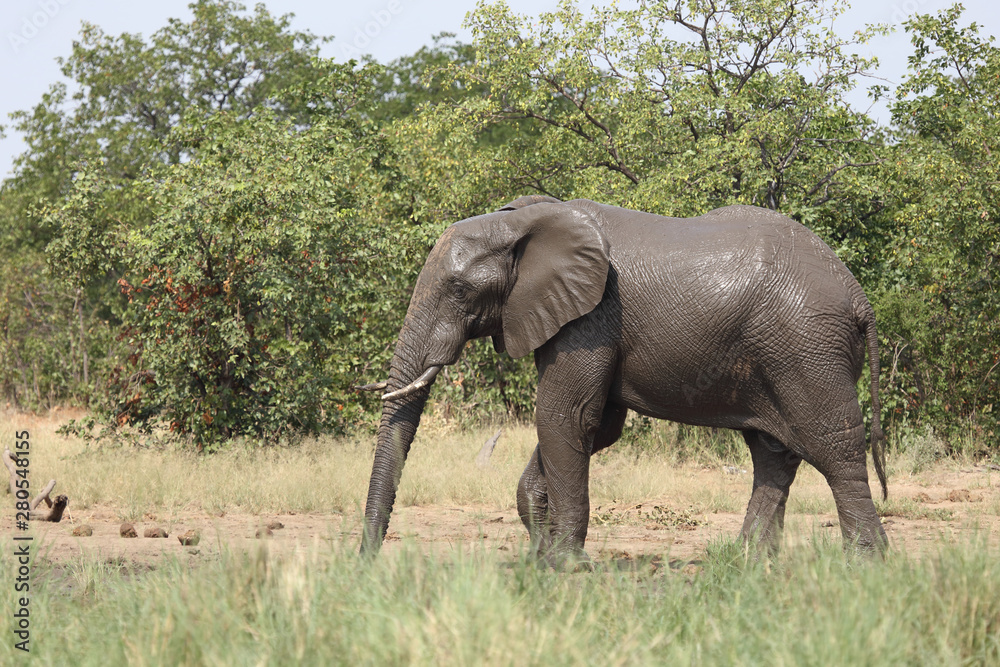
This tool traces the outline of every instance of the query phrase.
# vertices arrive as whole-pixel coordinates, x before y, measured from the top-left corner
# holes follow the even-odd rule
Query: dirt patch
[[[359,543],[359,517],[333,513],[290,513],[263,516],[238,513],[215,515],[196,511],[171,513],[169,519],[150,515],[133,526],[140,536],[149,529],[160,528],[170,535],[199,535],[197,548],[178,539],[124,538],[115,507],[97,506],[71,513],[61,524],[35,523],[33,527],[42,560],[56,568],[84,555],[125,563],[140,572],[157,566],[164,558],[177,557],[194,562],[217,557],[222,549],[251,550],[264,547],[276,555]],[[916,555],[942,539],[951,540],[978,532],[996,546],[1000,537],[1000,473],[985,467],[941,469],[892,481],[889,501],[879,505],[892,548]],[[706,511],[695,506],[678,506],[668,495],[633,504],[607,503],[593,504],[587,549],[595,561],[647,563],[664,557],[681,568],[698,560],[712,541],[737,535],[743,520],[743,512]],[[527,544],[527,536],[515,510],[472,505],[436,505],[400,507],[394,512],[384,551],[390,554],[410,539],[428,551],[441,553],[478,544],[514,555]],[[786,519],[785,549],[808,544],[818,537],[840,542],[839,522],[831,504],[828,511],[805,512],[789,510]],[[699,469],[690,471],[696,486],[726,485],[731,478],[721,470]],[[793,487],[791,495],[821,492],[822,480],[817,476]],[[76,537],[72,532],[84,524],[92,527],[92,536]],[[260,540],[258,533],[270,530],[270,535]]]

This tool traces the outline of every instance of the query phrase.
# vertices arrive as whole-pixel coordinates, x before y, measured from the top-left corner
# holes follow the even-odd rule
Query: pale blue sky
[[[170,16],[189,20],[188,0],[159,0],[155,3],[143,3],[136,0],[4,0],[0,13],[0,70],[3,74],[3,93],[0,97],[0,124],[9,125],[8,112],[33,107],[52,83],[61,77],[55,57],[68,55],[82,20],[95,23],[108,33],[137,32],[147,37],[164,25]],[[363,0],[323,2],[268,0],[265,4],[273,14],[295,13],[294,27],[320,35],[332,35],[336,39],[324,47],[324,55],[345,61],[357,46],[384,62],[413,52],[431,41],[431,36],[443,31],[455,32],[468,41],[469,35],[460,28],[466,13],[475,6],[474,0]],[[933,13],[952,4],[951,0],[853,0],[851,8],[834,26],[841,35],[848,35],[866,23],[882,22],[896,26],[912,12]],[[912,52],[907,37],[900,29],[893,35],[870,44],[870,51],[882,61],[878,75],[897,84],[906,68],[906,57]],[[1000,11],[995,0],[966,0],[965,18],[980,23],[983,34],[995,34],[1000,27]],[[0,140],[0,178],[8,174],[14,157],[25,149],[20,137],[8,128],[4,139]],[[558,0],[507,0],[517,13],[533,15],[555,8]],[[868,107],[864,91],[858,91],[853,103],[863,109]],[[872,110],[883,122],[889,119],[883,108]],[[375,36],[360,36],[366,30]],[[582,6],[594,4],[583,0]]]

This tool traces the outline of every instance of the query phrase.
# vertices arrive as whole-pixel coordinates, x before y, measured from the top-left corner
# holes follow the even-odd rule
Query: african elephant
[[[377,552],[386,532],[402,470],[433,380],[444,365],[455,363],[468,339],[491,336],[496,349],[518,358],[533,351],[538,377],[536,416],[538,444],[518,484],[517,507],[534,545],[547,559],[584,558],[589,516],[588,476],[590,455],[620,438],[627,411],[689,424],[741,430],[751,453],[755,480],[741,535],[773,549],[778,545],[789,489],[802,459],[823,473],[834,494],[845,544],[880,552],[888,544],[868,484],[865,431],[856,390],[867,350],[871,378],[873,459],[884,497],[887,493],[878,400],[879,357],[874,312],[859,284],[833,251],[806,227],[776,212],[751,206],[728,206],[691,219],[670,218],[582,200],[565,201],[528,195],[496,211],[450,225],[430,253],[416,283],[385,382],[368,386],[386,389],[367,501],[363,552]]]

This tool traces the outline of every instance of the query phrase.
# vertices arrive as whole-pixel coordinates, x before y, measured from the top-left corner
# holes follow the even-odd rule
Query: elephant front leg
[[[517,506],[519,515],[530,536],[532,554],[545,553],[550,549],[551,543],[548,525],[548,495],[545,480],[545,475],[540,462],[539,448],[537,445],[519,481],[517,492]],[[591,448],[591,456],[615,443],[621,436],[628,409],[619,405],[609,404],[604,407],[600,428],[594,436]]]
[[[544,426],[540,415],[538,451],[540,467],[544,472],[544,489],[547,493],[547,524],[541,527],[539,545],[540,555],[553,566],[560,567],[567,563],[590,561],[584,549],[588,531],[590,507],[589,494],[589,474],[590,442],[586,435],[573,431],[568,433],[563,429]]]
[[[545,485],[534,485],[547,496],[545,525],[540,526],[539,547],[545,549],[540,555],[553,566],[560,567],[568,563],[590,561],[584,550],[588,529],[590,508],[589,493],[589,464],[595,436],[601,430],[602,418],[615,369],[616,352],[608,333],[605,320],[609,314],[598,308],[567,326],[535,352],[535,361],[540,375],[536,399],[537,454],[538,470]],[[529,531],[532,526],[529,512]]]
[[[534,484],[534,498],[526,492],[526,499],[547,508],[544,525],[529,526],[529,530],[535,529],[540,534],[539,543],[540,555],[553,566],[560,567],[567,563],[589,562],[584,547],[588,531],[590,509],[589,492],[589,464],[595,435],[599,430],[604,395],[589,394],[594,400],[570,404],[565,403],[566,394],[561,394],[562,401],[549,398],[540,384],[538,406],[536,412],[538,437],[537,458],[541,479]]]
[[[548,527],[548,499],[544,474],[540,461],[539,449],[537,445],[519,481],[517,492],[517,507],[520,518],[529,534],[532,556],[548,552],[551,546]]]
[[[553,508],[550,502],[541,443],[535,449],[519,481],[517,493],[517,506],[519,515],[529,534],[531,556],[540,557],[551,565],[559,567],[567,560],[584,561],[589,560],[583,549],[589,521],[589,496],[587,492],[587,475],[576,474],[574,480],[561,475],[557,487],[560,483],[570,485],[576,492],[568,494],[560,494]],[[561,454],[557,457],[561,466],[566,464],[566,456]]]

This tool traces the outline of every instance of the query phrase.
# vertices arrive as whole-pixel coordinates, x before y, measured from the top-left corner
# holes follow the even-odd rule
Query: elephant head
[[[443,366],[456,362],[468,340],[492,335],[496,349],[520,358],[543,344],[565,324],[591,311],[602,300],[609,268],[609,245],[597,221],[588,212],[551,198],[534,196],[517,199],[498,211],[455,223],[444,232],[430,253],[416,283],[385,382],[368,387],[386,389],[367,501],[362,552],[376,553],[384,538],[406,456],[412,443],[431,384]]]

